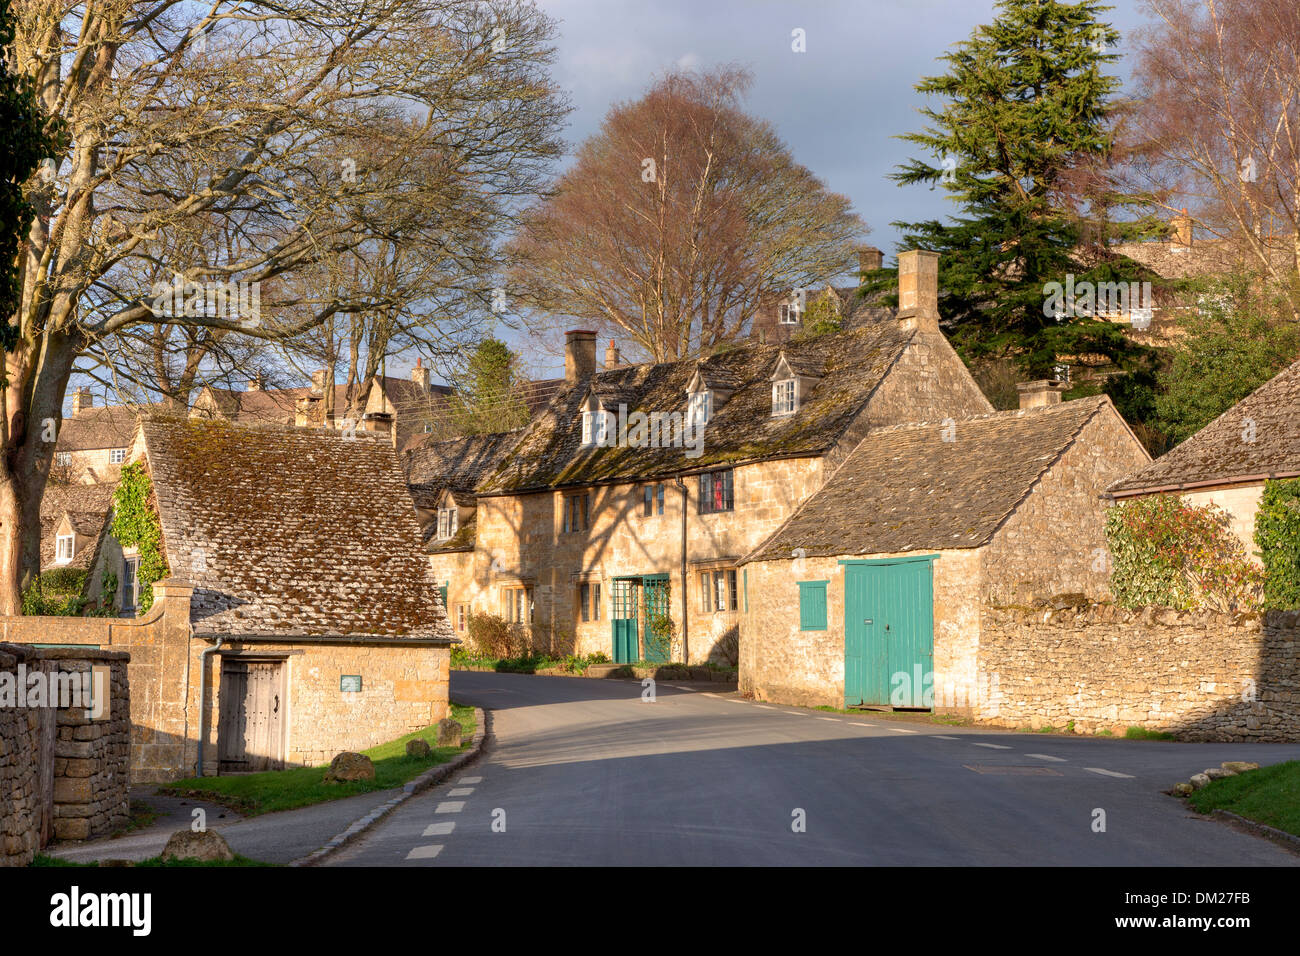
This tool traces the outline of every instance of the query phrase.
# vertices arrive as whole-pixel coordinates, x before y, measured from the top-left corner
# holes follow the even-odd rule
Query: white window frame
[[[75,534],[69,535],[58,535],[56,538],[56,563],[63,564],[69,563],[75,555]]]
[[[799,409],[799,393],[797,377],[775,381],[772,387],[772,417],[780,417],[794,414]]]
[[[784,325],[797,325],[801,323],[800,312],[796,304],[790,303],[780,304],[778,319],[779,324]]]
[[[438,540],[445,540],[454,536],[458,529],[458,510],[455,506],[446,508],[438,508]]]
[[[613,444],[612,438],[614,414],[610,412],[601,410],[583,412],[582,421],[582,446],[606,447]]]
[[[120,464],[124,463],[126,459],[127,449],[125,448],[114,448],[110,450],[110,464]]]
[[[695,428],[707,424],[711,417],[713,402],[713,396],[711,390],[701,390],[690,394],[688,406],[688,420]]]

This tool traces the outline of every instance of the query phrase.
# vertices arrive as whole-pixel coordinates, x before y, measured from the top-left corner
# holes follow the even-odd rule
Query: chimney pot
[[[572,330],[565,333],[565,378],[567,383],[574,383],[588,377],[596,371],[596,332],[586,330]]]
[[[615,341],[611,338],[605,352],[605,368],[608,369],[616,368],[621,362],[621,357],[616,345]]]
[[[1069,388],[1069,383],[1053,379],[1046,379],[1021,383],[1017,385],[1021,410],[1059,404],[1062,399],[1062,393]]]
[[[938,271],[939,253],[922,250],[910,250],[899,254],[898,284],[899,292],[899,320],[905,329],[914,329],[919,331],[938,333]]]
[[[411,372],[411,380],[421,388],[425,392],[429,392],[430,382],[430,370],[422,366],[421,360],[418,356],[416,365]]]
[[[313,393],[318,393],[323,395],[325,387],[328,370],[324,369],[320,369],[313,372],[311,376],[311,389]]]

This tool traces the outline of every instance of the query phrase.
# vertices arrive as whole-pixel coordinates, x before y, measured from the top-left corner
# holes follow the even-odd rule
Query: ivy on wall
[[[1263,604],[1266,608],[1287,609],[1300,609],[1300,479],[1266,481],[1256,517],[1254,540],[1259,548],[1264,570]]]
[[[143,614],[151,607],[153,600],[153,584],[167,575],[168,569],[161,548],[162,539],[160,523],[153,499],[152,482],[142,463],[136,462],[123,467],[120,479],[114,493],[113,505],[114,511],[112,533],[124,549],[136,548],[139,559],[138,577],[139,589],[138,614]]]
[[[1183,609],[1207,608],[1224,611],[1247,611],[1259,608],[1263,589],[1263,569],[1246,555],[1244,546],[1229,529],[1228,516],[1214,505],[1192,506],[1176,495],[1158,495],[1127,502],[1110,509],[1106,516],[1106,533],[1112,560],[1111,589],[1118,605],[1131,608],[1152,605]]]

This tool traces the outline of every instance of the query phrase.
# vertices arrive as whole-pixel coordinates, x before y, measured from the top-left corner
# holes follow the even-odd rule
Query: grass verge
[[[196,798],[220,804],[248,816],[298,808],[363,793],[399,787],[431,767],[449,761],[468,747],[475,729],[474,708],[452,704],[451,716],[462,724],[464,743],[459,748],[436,747],[436,725],[363,751],[374,763],[376,775],[373,780],[329,784],[323,781],[327,766],[218,777],[189,778],[164,785],[159,792]],[[430,757],[408,757],[405,752],[407,741],[424,738],[433,750]]]
[[[1300,837],[1300,761],[1288,761],[1212,781],[1209,785],[1191,794],[1187,799],[1193,808],[1202,813],[1222,809]]]

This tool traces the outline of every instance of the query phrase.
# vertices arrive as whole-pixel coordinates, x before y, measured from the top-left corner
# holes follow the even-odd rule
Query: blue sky
[[[560,22],[555,77],[570,95],[574,109],[565,135],[572,147],[595,132],[612,104],[638,98],[654,77],[676,66],[703,69],[732,62],[749,68],[755,80],[744,108],[772,123],[797,158],[833,190],[847,195],[871,230],[866,240],[892,256],[899,234],[889,223],[947,216],[951,209],[941,189],[899,186],[886,177],[915,149],[894,136],[922,128],[917,110],[925,99],[912,89],[921,77],[944,71],[937,60],[978,25],[993,19],[994,0],[683,0],[540,0],[540,6]],[[1125,35],[1143,20],[1135,0],[1117,0],[1107,18]],[[796,27],[805,30],[807,52],[792,52],[791,33]],[[1128,64],[1122,59],[1113,70],[1126,78]],[[563,365],[554,354],[546,366],[554,372]],[[1128,43],[1123,39],[1117,51],[1124,56]]]

